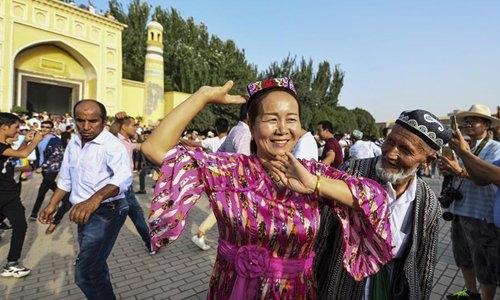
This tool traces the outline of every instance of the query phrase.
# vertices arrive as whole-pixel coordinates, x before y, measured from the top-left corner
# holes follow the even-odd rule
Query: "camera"
[[[438,200],[443,208],[448,208],[453,201],[458,201],[462,200],[463,196],[459,190],[450,186],[446,188],[445,188],[441,194],[438,198]]]
[[[446,212],[443,212],[442,217],[445,221],[452,221],[454,218],[454,214],[448,211],[444,211]]]

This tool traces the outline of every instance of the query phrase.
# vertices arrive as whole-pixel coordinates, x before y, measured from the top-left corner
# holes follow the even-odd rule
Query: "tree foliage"
[[[128,13],[125,15],[122,4],[116,0],[109,0],[109,11],[116,19],[118,21],[127,25],[122,34],[122,47],[123,77],[129,79],[137,81],[143,81],[144,75],[144,69],[147,37],[146,32],[146,26],[148,22],[150,13],[150,6],[145,2],[141,3],[141,0],[132,0],[128,6]]]
[[[314,65],[312,59],[307,60],[302,58],[298,64],[295,57],[288,56],[279,64],[276,62],[271,63],[267,70],[263,72],[258,76],[262,78],[280,76],[287,76],[292,78],[296,87],[298,96],[301,101],[302,111],[301,119],[304,128],[314,128],[313,119],[318,114],[331,108],[335,108],[338,103],[340,91],[343,85],[344,73],[338,65],[334,66],[333,71],[328,61],[323,61],[318,65],[316,74],[314,71]]]
[[[166,90],[192,93],[204,85],[221,85],[231,78],[235,83],[231,93],[246,95],[246,84],[266,77],[288,76],[294,80],[302,108],[301,120],[305,129],[313,130],[318,121],[325,119],[333,123],[337,132],[350,132],[356,128],[370,134],[377,134],[373,117],[366,111],[358,108],[351,110],[338,106],[345,73],[338,65],[332,65],[327,61],[322,61],[316,67],[312,59],[301,58],[299,62],[296,57],[289,54],[281,63],[273,62],[263,71],[258,74],[257,66],[246,61],[244,49],[239,49],[233,40],[222,40],[214,34],[209,33],[207,26],[202,23],[196,23],[192,17],[184,19],[175,8],[163,9],[160,5],[153,9],[147,3],[140,0],[132,0],[127,7],[126,14],[121,3],[116,0],[109,0],[109,11],[118,21],[127,25],[123,33],[123,77],[129,79],[143,82],[146,45],[146,24],[152,19],[163,25],[164,65],[164,85]],[[212,128],[217,117],[224,116],[234,125],[238,120],[238,107],[209,105],[192,121],[188,128],[201,131]]]

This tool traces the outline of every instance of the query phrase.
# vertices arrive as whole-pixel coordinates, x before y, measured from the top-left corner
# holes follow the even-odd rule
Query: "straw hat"
[[[490,120],[491,122],[491,126],[500,126],[500,119],[498,119],[492,116],[490,109],[488,106],[481,104],[475,104],[471,106],[471,108],[467,111],[462,111],[457,113],[456,116],[458,121],[463,122],[464,117],[479,117]]]

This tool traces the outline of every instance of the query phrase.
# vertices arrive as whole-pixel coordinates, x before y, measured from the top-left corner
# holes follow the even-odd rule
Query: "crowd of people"
[[[500,120],[493,117],[488,107],[478,104],[456,114],[457,124],[449,128],[430,112],[419,109],[401,112],[392,128],[384,128],[381,137],[376,139],[357,129],[349,133],[336,133],[332,122],[324,120],[317,123],[314,132],[304,129],[300,121],[301,103],[292,80],[288,78],[271,78],[248,84],[247,97],[231,94],[232,80],[221,86],[204,86],[166,115],[156,128],[142,128],[125,112],[116,113],[114,123],[108,123],[105,105],[92,99],[76,102],[71,116],[49,116],[46,112],[29,117],[0,112],[0,162],[3,167],[0,177],[0,228],[12,230],[10,249],[1,276],[21,278],[31,272],[19,262],[29,219],[47,224],[46,234],[52,234],[68,211],[70,220],[78,225],[79,252],[75,262],[75,281],[88,299],[115,299],[106,261],[127,216],[131,218],[148,252],[152,255],[178,238],[183,231],[188,211],[203,197],[209,201],[212,211],[191,239],[202,251],[210,248],[205,239],[206,232],[216,224],[219,232],[217,255],[208,289],[208,299],[430,299],[436,260],[439,226],[443,209],[451,216],[453,253],[465,281],[464,289],[448,295],[447,299],[493,299],[500,277],[500,178],[500,142],[491,129],[500,126]],[[240,106],[240,118],[233,128],[225,117],[217,118],[213,128],[201,131],[185,130],[193,118],[208,104]],[[22,171],[41,177],[38,195],[27,219],[20,197]],[[149,175],[157,180],[147,220],[135,194],[149,194],[144,179]],[[436,167],[445,178],[441,194],[436,196],[420,175],[434,176]],[[139,172],[139,188],[135,191],[132,185],[134,172]],[[53,190],[48,204],[41,208],[48,191]],[[451,156],[443,154],[448,147],[454,150]]]

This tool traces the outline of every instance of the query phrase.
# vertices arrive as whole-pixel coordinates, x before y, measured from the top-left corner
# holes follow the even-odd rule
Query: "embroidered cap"
[[[272,78],[266,79],[252,83],[247,86],[247,91],[250,98],[249,101],[256,93],[272,88],[285,88],[293,92],[293,94],[296,94],[295,86],[294,86],[293,82],[290,78],[286,77],[280,78]]]
[[[363,132],[362,132],[359,130],[355,129],[354,131],[353,129],[352,135],[355,139],[360,140],[363,138]]]
[[[402,112],[396,121],[396,123],[407,129],[419,137],[434,150],[438,150],[449,141],[452,135],[452,131],[441,122],[436,116],[429,112],[424,110],[411,110]]]

